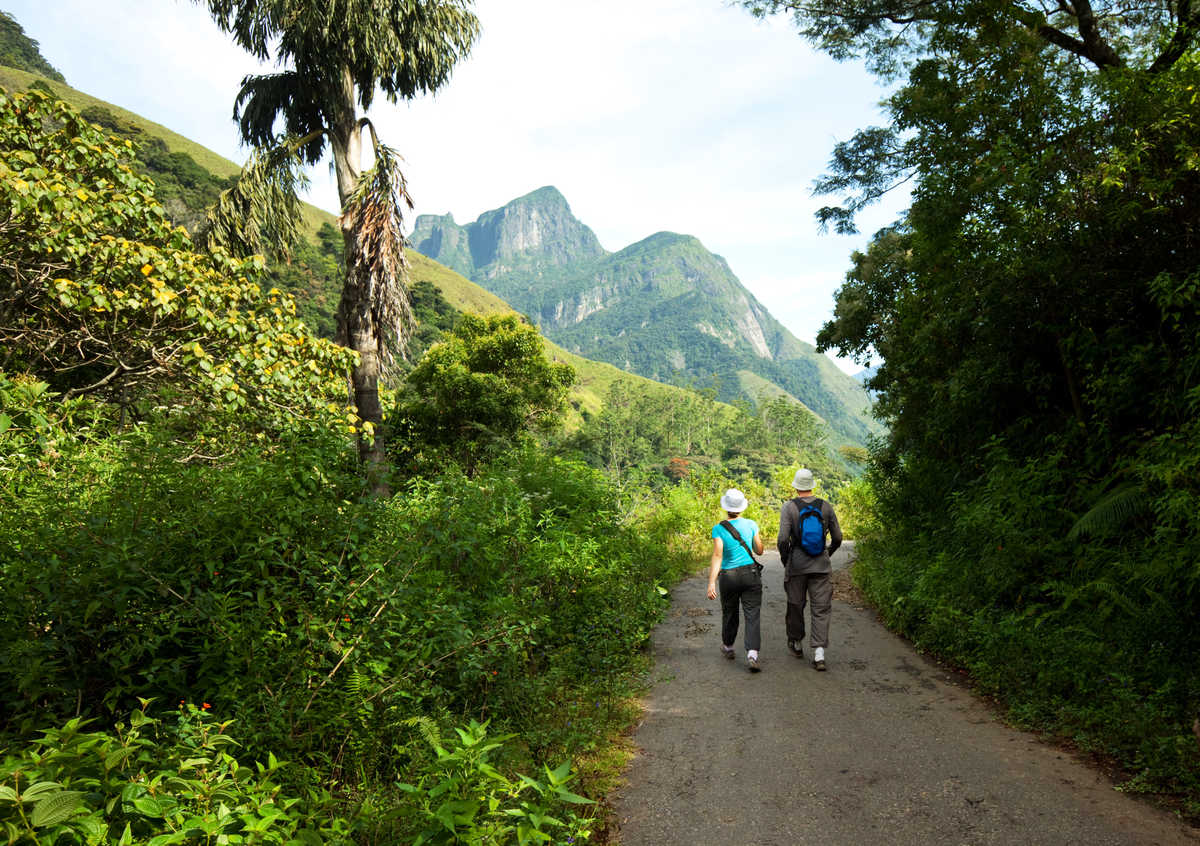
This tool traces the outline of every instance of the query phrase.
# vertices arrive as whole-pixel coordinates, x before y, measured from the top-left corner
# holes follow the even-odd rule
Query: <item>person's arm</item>
[[[752,541],[752,546],[755,553],[759,555],[763,555],[764,549],[761,535],[761,531],[756,531]]]
[[[710,558],[710,569],[707,594],[709,600],[714,600],[717,598],[717,580],[723,555],[723,543],[722,539],[718,537],[713,539],[714,542],[712,554]]]
[[[831,557],[841,545],[843,541],[843,534],[838,521],[836,513],[831,504],[829,507],[829,515],[828,526],[830,538],[830,544],[828,549],[828,553]]]
[[[791,530],[794,520],[789,513],[789,509],[793,504],[789,501],[782,506],[780,516],[780,523],[777,538],[777,548],[780,554],[784,566],[787,566],[791,545]]]

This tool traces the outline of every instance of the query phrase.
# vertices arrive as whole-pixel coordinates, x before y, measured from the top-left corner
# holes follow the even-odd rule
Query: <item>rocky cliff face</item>
[[[554,187],[545,187],[515,200],[501,208],[486,212],[474,222],[461,227],[449,216],[422,215],[418,217],[410,240],[417,251],[437,260],[469,278],[494,278],[517,272],[561,267],[607,255],[594,233],[574,216],[562,194]]]
[[[565,199],[555,188],[542,188],[461,227],[449,216],[419,216],[411,241],[416,249],[479,283],[537,321],[545,335],[574,352],[662,381],[702,385],[719,383],[722,399],[739,398],[744,382],[737,374],[749,371],[805,403],[829,422],[837,440],[861,442],[878,426],[866,415],[870,400],[862,386],[779,324],[739,281],[723,258],[710,252],[695,237],[662,231],[615,253],[604,251],[592,231],[574,217]]]

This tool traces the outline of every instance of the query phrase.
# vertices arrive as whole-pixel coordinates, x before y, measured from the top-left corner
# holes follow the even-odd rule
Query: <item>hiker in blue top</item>
[[[762,598],[761,568],[751,553],[763,554],[763,545],[758,526],[754,521],[740,516],[747,506],[746,496],[738,489],[727,489],[719,502],[728,517],[712,528],[713,545],[707,595],[712,601],[720,595],[722,611],[722,655],[729,660],[734,658],[734,644],[739,626],[739,603],[745,615],[745,631],[744,642],[747,652],[747,666],[751,672],[759,672],[758,653],[761,641],[760,626],[760,613]]]

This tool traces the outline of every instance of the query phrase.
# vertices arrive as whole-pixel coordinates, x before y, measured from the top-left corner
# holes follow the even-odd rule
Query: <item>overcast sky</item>
[[[404,154],[417,214],[451,212],[460,224],[544,185],[554,185],[612,252],[661,230],[690,234],[727,259],[734,273],[793,334],[810,343],[830,313],[852,250],[864,248],[869,234],[894,220],[906,198],[898,197],[860,219],[861,236],[819,234],[812,213],[829,200],[812,196],[812,182],[825,170],[834,143],[883,120],[878,104],[884,93],[858,64],[833,62],[811,50],[784,19],[761,21],[721,0],[476,0],[483,31],[471,55],[440,94],[398,106],[379,100],[371,115],[383,140]],[[200,6],[181,0],[0,0],[72,86],[170,127],[239,163],[245,159],[230,115],[241,76],[264,70],[220,33]],[[336,212],[336,195],[326,166],[314,170],[311,202]]]

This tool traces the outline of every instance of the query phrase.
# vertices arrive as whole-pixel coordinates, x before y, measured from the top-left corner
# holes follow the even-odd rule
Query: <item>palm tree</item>
[[[260,60],[275,59],[282,71],[244,78],[233,109],[244,142],[260,150],[278,149],[277,126],[281,123],[290,147],[306,164],[315,164],[327,149],[331,150],[342,212],[340,221],[346,249],[346,275],[338,312],[338,341],[357,352],[360,360],[351,375],[354,402],[359,418],[370,424],[359,434],[359,455],[375,493],[386,493],[386,455],[378,381],[400,341],[410,314],[405,278],[403,206],[412,207],[395,151],[380,142],[371,123],[358,112],[369,110],[378,90],[391,102],[436,91],[447,82],[456,63],[467,55],[480,29],[470,0],[196,0],[205,4],[220,27]],[[365,174],[361,165],[364,131],[368,131],[375,161]]]

